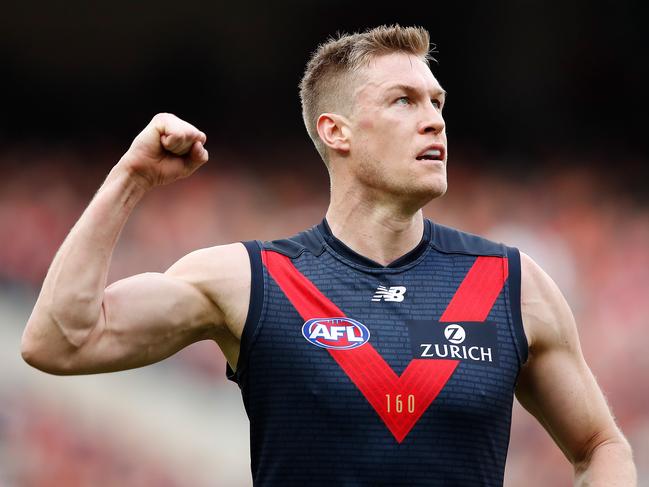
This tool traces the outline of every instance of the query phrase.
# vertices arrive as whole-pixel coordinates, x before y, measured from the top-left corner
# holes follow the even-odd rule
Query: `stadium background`
[[[224,360],[214,344],[200,343],[153,367],[101,376],[55,378],[29,368],[19,359],[19,337],[54,253],[112,165],[154,113],[170,110],[208,132],[211,161],[190,179],[152,192],[133,214],[116,249],[109,281],[143,271],[162,271],[189,250],[238,240],[281,238],[320,221],[326,208],[328,180],[302,125],[297,86],[310,51],[330,35],[385,23],[426,26],[438,51],[433,71],[450,94],[445,112],[450,148],[448,195],[424,209],[429,218],[520,247],[538,261],[558,282],[577,316],[584,353],[635,450],[641,485],[649,485],[649,424],[647,375],[649,371],[649,220],[647,112],[649,108],[646,21],[641,2],[622,1],[427,3],[379,5],[347,2],[140,2],[117,1],[93,3],[76,0],[62,3],[25,1],[3,4],[0,19],[0,323],[0,486],[249,486],[248,428],[237,387],[223,378]],[[569,485],[571,469],[541,427],[516,404],[505,485]]]

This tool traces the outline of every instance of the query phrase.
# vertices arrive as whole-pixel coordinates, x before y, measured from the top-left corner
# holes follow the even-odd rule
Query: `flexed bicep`
[[[194,342],[212,337],[214,329],[223,322],[222,313],[204,294],[191,283],[160,273],[144,273],[117,282],[107,288],[102,307],[102,318],[86,343],[71,358],[75,363],[76,373],[92,373],[127,369],[154,363],[167,357]]]
[[[180,276],[145,275],[132,278],[114,285],[105,297],[107,277],[112,254],[121,232],[131,212],[148,191],[157,185],[169,183],[189,175],[207,161],[208,155],[204,147],[206,135],[191,124],[170,114],[157,114],[134,140],[129,149],[114,167],[66,238],[53,259],[21,339],[21,354],[28,363],[42,370],[54,373],[78,373],[99,372],[143,364],[174,349],[192,338],[200,321],[214,311],[205,311],[213,302],[200,295],[201,291]],[[134,352],[133,344],[141,339],[160,342],[149,350]],[[169,340],[160,341],[167,333]],[[131,340],[123,340],[126,332]]]
[[[242,322],[246,311],[250,286],[250,268],[246,251],[240,243],[195,251],[182,258],[164,273],[147,273],[135,275],[115,282],[105,289],[98,319],[82,342],[75,346],[64,340],[56,340],[51,337],[36,337],[32,341],[42,344],[29,362],[39,369],[56,374],[83,374],[109,372],[139,367],[162,360],[194,342],[213,338],[220,346],[226,337],[229,344],[234,341],[229,326]]]
[[[193,285],[180,279],[159,273],[145,273],[132,276],[114,283],[106,288],[98,321],[82,344],[64,352],[51,348],[49,355],[46,349],[39,354],[39,363],[33,364],[42,370],[57,374],[85,374],[118,371],[142,366],[162,360],[195,341],[210,338],[210,334],[222,321],[222,315],[217,307]]]

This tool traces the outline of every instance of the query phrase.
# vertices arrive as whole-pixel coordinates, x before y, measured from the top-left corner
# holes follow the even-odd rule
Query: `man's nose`
[[[445,129],[445,123],[442,114],[438,108],[431,103],[425,110],[419,127],[419,132],[423,134],[430,133],[439,134]]]

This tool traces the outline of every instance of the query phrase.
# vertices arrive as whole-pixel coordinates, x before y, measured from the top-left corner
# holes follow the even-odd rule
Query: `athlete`
[[[429,35],[419,27],[382,26],[359,34],[342,35],[319,46],[307,65],[300,91],[306,128],[329,171],[332,197],[323,222],[289,239],[270,242],[251,241],[197,250],[181,258],[165,272],[135,275],[106,286],[111,254],[129,214],[148,190],[188,176],[208,160],[205,133],[172,114],[156,114],[112,170],[56,254],[23,335],[22,355],[29,364],[52,374],[86,374],[123,370],[158,362],[197,340],[214,339],[228,360],[228,376],[239,384],[251,425],[252,474],[255,485],[481,485],[502,486],[514,395],[544,426],[574,467],[576,486],[634,486],[637,482],[630,446],[616,425],[604,397],[583,358],[572,313],[556,285],[530,258],[516,249],[436,224],[422,216],[422,206],[446,192],[447,141],[443,114],[445,93],[429,68]]]

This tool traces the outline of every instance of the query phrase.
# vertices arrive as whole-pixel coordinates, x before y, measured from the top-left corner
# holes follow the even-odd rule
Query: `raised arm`
[[[631,487],[636,485],[636,474],[630,447],[616,424],[602,393],[582,355],[574,317],[567,303],[556,285],[546,273],[527,255],[521,254],[522,281],[521,292],[523,321],[529,344],[529,358],[519,377],[516,393],[521,404],[538,419],[564,453],[575,469],[575,486],[618,486]]]
[[[54,258],[24,332],[21,346],[23,358],[34,367],[54,374],[78,374],[114,371],[141,366],[161,360],[194,341],[210,338],[231,344],[226,320],[241,320],[227,303],[228,296],[221,296],[218,290],[232,288],[239,291],[240,300],[249,298],[244,289],[250,272],[244,247],[240,244],[196,251],[183,258],[165,273],[146,273],[118,281],[105,289],[111,256],[120,233],[134,207],[147,191],[158,185],[167,184],[191,174],[208,159],[204,134],[191,125],[170,114],[160,114],[155,116],[112,170],[87,208],[70,232]]]

